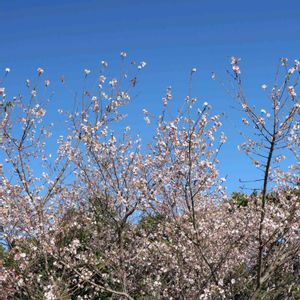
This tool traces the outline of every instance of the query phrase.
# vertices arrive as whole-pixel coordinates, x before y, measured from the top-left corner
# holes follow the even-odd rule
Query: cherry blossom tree
[[[35,82],[25,81],[27,92],[14,98],[5,87],[5,79],[10,70],[6,68],[4,80],[0,84],[0,139],[1,151],[0,184],[1,224],[0,285],[5,299],[264,299],[282,299],[284,294],[294,300],[300,295],[299,274],[299,131],[299,101],[296,91],[299,64],[297,60],[289,68],[287,59],[281,59],[272,90],[262,85],[270,100],[268,106],[258,110],[251,106],[244,91],[239,58],[233,57],[231,61],[232,70],[228,90],[238,101],[245,115],[241,121],[247,127],[242,133],[247,141],[240,146],[251,159],[255,167],[262,171],[261,188],[249,195],[238,193],[228,195],[225,184],[226,178],[221,177],[218,170],[219,154],[227,138],[221,130],[223,114],[213,114],[211,106],[207,102],[199,104],[192,92],[193,78],[196,68],[191,69],[189,92],[176,116],[168,114],[168,107],[173,104],[172,89],[168,87],[162,101],[162,112],[158,115],[151,114],[151,107],[143,109],[145,123],[154,128],[152,141],[146,147],[139,136],[134,136],[127,124],[123,126],[126,119],[126,106],[131,100],[131,91],[135,88],[140,71],[146,66],[146,62],[128,63],[128,70],[117,77],[110,77],[107,62],[101,61],[96,87],[84,89],[71,112],[58,111],[65,117],[65,134],[56,136],[55,125],[46,117],[52,94],[50,80],[46,78],[47,71],[38,67]],[[94,75],[90,69],[83,69],[83,80],[87,81]],[[127,62],[127,53],[121,52],[121,61]],[[62,87],[67,86],[67,79],[60,77]]]
[[[299,61],[297,60],[288,68],[288,58],[281,58],[276,73],[274,86],[268,92],[267,85],[263,84],[262,88],[268,93],[269,103],[265,103],[269,109],[262,108],[259,112],[249,104],[243,88],[238,58],[232,57],[231,63],[232,67],[235,95],[247,117],[243,122],[247,126],[252,125],[254,134],[246,137],[246,141],[241,147],[251,159],[253,163],[263,174],[261,179],[262,185],[258,207],[259,211],[259,216],[257,240],[256,289],[252,297],[255,300],[262,287],[269,279],[275,269],[283,265],[293,255],[298,255],[299,249],[299,243],[296,238],[299,224],[298,208],[299,204],[299,160],[297,154],[299,150],[299,114],[300,104],[295,90],[299,80]],[[280,167],[280,162],[286,159],[286,155],[290,155],[290,151],[297,160],[290,160],[291,164],[285,173]],[[268,195],[270,185],[275,196]],[[281,247],[274,247],[279,240]],[[275,206],[273,197],[279,202]],[[276,255],[274,255],[274,248],[276,248]]]

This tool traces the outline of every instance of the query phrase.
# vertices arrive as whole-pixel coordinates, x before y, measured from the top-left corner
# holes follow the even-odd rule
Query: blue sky
[[[173,89],[173,107],[180,107],[188,88],[188,76],[192,67],[197,67],[198,71],[194,76],[193,93],[198,99],[200,105],[205,101],[211,103],[215,113],[225,112],[223,131],[228,135],[228,142],[222,153],[220,166],[222,176],[228,175],[228,185],[230,190],[236,190],[239,185],[238,178],[251,179],[256,178],[257,174],[245,156],[236,150],[237,144],[241,141],[236,128],[240,126],[240,115],[233,107],[235,103],[216,82],[209,80],[212,70],[225,79],[230,56],[235,55],[242,58],[242,70],[249,99],[262,108],[267,100],[259,86],[263,83],[271,84],[278,59],[283,56],[292,59],[300,59],[300,39],[298,33],[300,26],[300,1],[242,1],[160,0],[144,1],[96,0],[8,1],[0,1],[0,68],[10,67],[12,71],[6,83],[8,92],[16,93],[26,78],[34,77],[36,68],[40,66],[45,69],[45,76],[52,80],[64,74],[74,88],[82,85],[82,72],[84,68],[97,69],[100,61],[104,59],[112,63],[112,72],[118,72],[120,65],[119,52],[126,51],[130,59],[138,61],[145,60],[147,65],[138,82],[137,94],[132,105],[128,107],[129,121],[136,126],[136,130],[150,140],[151,133],[143,122],[141,110],[145,108],[157,114],[161,108],[161,100],[167,86],[171,85]],[[68,107],[72,100],[65,95],[58,92],[53,99],[54,103],[52,109],[56,106]]]

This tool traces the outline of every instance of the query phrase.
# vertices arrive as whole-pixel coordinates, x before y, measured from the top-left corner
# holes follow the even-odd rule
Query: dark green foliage
[[[248,206],[249,196],[246,195],[242,193],[238,192],[234,192],[232,195],[232,198],[233,202],[239,206],[243,206],[244,207]]]
[[[143,216],[140,221],[139,224],[140,227],[147,232],[153,232],[157,230],[158,225],[164,222],[165,218],[163,215],[155,214],[157,215],[151,215]]]

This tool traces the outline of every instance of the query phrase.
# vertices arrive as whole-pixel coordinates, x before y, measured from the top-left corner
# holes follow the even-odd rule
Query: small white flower
[[[9,73],[11,70],[11,69],[7,67],[6,69],[5,67],[5,73]]]
[[[266,110],[265,109],[261,109],[261,113],[266,114]]]
[[[242,121],[245,125],[249,125],[249,124],[248,120],[247,120],[243,118]]]
[[[275,162],[277,162],[277,163],[282,161],[286,159],[287,158],[283,155],[280,155],[274,158]]]
[[[242,103],[242,106],[243,110],[247,111],[248,109],[248,105],[244,103]]]
[[[30,85],[30,80],[28,78],[25,82],[26,86],[29,87]]]
[[[148,116],[145,116],[144,119],[146,123],[146,124],[150,124],[150,120]]]
[[[224,133],[225,132],[221,132],[221,136],[220,139],[221,143],[225,143],[227,139],[227,138]]]
[[[108,62],[104,61],[103,59],[101,62],[101,65],[105,68],[109,67],[108,66]]]
[[[211,77],[212,80],[216,80],[216,75],[213,71]]]
[[[127,53],[122,51],[120,54],[120,55],[122,59],[126,58],[127,54]]]
[[[233,64],[232,69],[234,72],[234,73],[238,74],[242,74],[241,73],[240,69],[238,65],[234,65]]]
[[[109,83],[112,87],[116,87],[117,85],[117,79],[112,79]]]
[[[45,87],[48,87],[50,84],[50,80],[45,80],[44,85],[45,83]]]
[[[31,96],[34,97],[36,97],[37,93],[36,90],[32,90],[31,92]]]
[[[266,84],[262,84],[261,87],[264,91],[265,90],[267,89],[267,85]]]
[[[241,59],[234,56],[232,56],[231,59],[232,70],[233,70],[236,75],[242,74],[241,73],[240,69],[238,65],[240,60]]]
[[[41,76],[44,72],[44,70],[40,67],[38,68],[37,69],[38,76]]]
[[[194,68],[192,68],[191,73],[192,74],[198,71],[197,70],[194,66]]]
[[[296,97],[297,95],[295,91],[294,86],[289,86],[288,88],[288,92],[292,97]]]
[[[4,95],[5,93],[5,88],[4,87],[0,87],[0,95]]]
[[[280,60],[282,64],[283,67],[288,61],[288,58],[283,58],[285,57],[281,58]]]
[[[88,76],[91,72],[92,71],[88,69],[84,69],[84,72],[85,76]]]
[[[288,74],[291,75],[297,70],[295,69],[297,68],[293,67],[288,70]]]
[[[106,78],[104,75],[100,75],[102,76],[99,76],[99,81],[103,83],[105,82]]]
[[[163,99],[162,97],[163,105],[166,106],[168,105],[168,99],[164,97]]]
[[[142,61],[141,61],[138,67],[138,69],[141,69],[145,67],[146,66],[146,62]]]
[[[231,65],[234,65],[238,63],[238,59],[234,56],[232,56],[231,59]]]
[[[259,117],[261,118],[258,118],[258,122],[263,125],[265,124],[265,119],[263,117]]]
[[[208,102],[204,102],[203,105],[205,107],[207,107],[209,105]]]

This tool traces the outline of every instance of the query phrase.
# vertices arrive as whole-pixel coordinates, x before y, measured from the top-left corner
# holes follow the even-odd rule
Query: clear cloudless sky
[[[228,137],[228,142],[222,152],[220,169],[222,177],[228,175],[228,186],[230,191],[235,190],[241,185],[237,179],[252,179],[257,177],[257,173],[243,153],[237,152],[237,146],[242,140],[238,133],[241,122],[240,112],[232,107],[237,105],[216,82],[209,79],[213,70],[219,78],[225,78],[230,58],[233,54],[242,58],[241,67],[249,100],[264,108],[267,99],[260,87],[262,83],[271,84],[279,57],[287,57],[291,60],[300,58],[300,1],[255,0],[249,1],[217,0],[213,1],[199,0],[154,0],[150,1],[136,0],[53,0],[49,1],[27,0],[0,0],[0,70],[10,66],[12,70],[6,82],[8,94],[18,92],[26,78],[34,78],[37,66],[45,69],[44,76],[53,81],[63,74],[74,88],[81,87],[83,68],[97,69],[102,58],[112,63],[112,71],[118,72],[121,63],[119,55],[120,51],[127,51],[129,60],[146,61],[148,66],[141,73],[133,103],[128,108],[129,117],[128,121],[135,132],[139,132],[149,142],[152,134],[143,121],[142,111],[144,107],[155,114],[161,110],[161,100],[167,86],[173,86],[173,107],[180,107],[188,90],[188,79],[191,68],[196,66],[197,72],[193,79],[193,95],[197,97],[200,107],[205,100],[211,104],[215,113],[225,112],[223,130]],[[68,107],[72,100],[59,92],[53,96],[54,105],[49,107],[50,113],[55,123],[54,106]]]

